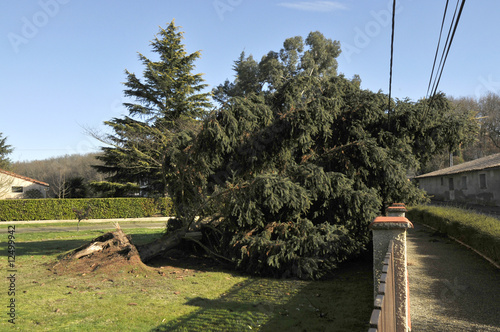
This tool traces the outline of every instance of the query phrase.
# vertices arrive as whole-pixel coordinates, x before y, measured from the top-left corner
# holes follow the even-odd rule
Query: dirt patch
[[[164,254],[149,261],[147,265],[142,262],[138,251],[128,235],[124,234],[120,228],[115,231],[107,233],[92,240],[88,243],[60,257],[58,261],[49,266],[49,270],[58,275],[79,275],[104,274],[111,277],[116,274],[125,272],[134,274],[159,275],[178,279],[187,276],[191,276],[208,271],[221,270],[225,269],[219,263],[203,255],[199,255],[193,252],[189,248],[171,249]]]
[[[139,271],[150,271],[154,269],[144,264],[141,260],[138,251],[131,241],[130,236],[124,234],[122,230],[118,228],[116,231],[107,233],[92,240],[88,243],[76,249],[60,258],[50,269],[52,271],[57,274],[88,274],[97,271],[111,273],[125,269],[133,269]]]

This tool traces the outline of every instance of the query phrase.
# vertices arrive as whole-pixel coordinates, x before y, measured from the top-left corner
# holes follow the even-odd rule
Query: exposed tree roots
[[[125,267],[129,267],[138,268],[142,270],[151,270],[154,269],[144,264],[150,260],[165,253],[179,245],[183,239],[195,239],[202,235],[200,232],[188,232],[183,228],[173,231],[150,243],[136,247],[131,241],[130,236],[126,235],[118,225],[115,231],[104,234],[92,240],[88,243],[74,250],[62,257],[52,266],[51,270],[55,273],[60,274],[68,272],[85,273],[85,274],[93,272],[97,270],[112,272],[117,271]]]

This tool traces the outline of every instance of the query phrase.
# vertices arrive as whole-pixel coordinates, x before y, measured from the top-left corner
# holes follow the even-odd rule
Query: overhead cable
[[[441,39],[442,35],[442,30],[447,10],[448,4],[448,0],[445,7],[445,11],[443,17],[443,21],[437,48],[430,80],[426,98],[432,98],[436,94],[438,87],[451,46],[453,40],[455,35],[462,12],[465,4],[465,0],[457,0],[457,4],[455,10],[450,26],[445,44],[442,51],[441,55],[441,59],[436,72],[436,76],[434,76],[434,83],[432,84],[432,88],[429,88],[433,79],[434,69],[435,67]]]
[[[439,37],[437,46],[436,50],[433,64],[431,74],[429,81],[428,88],[426,95],[427,97],[429,94],[429,92],[431,88],[433,73],[434,75],[434,71],[439,50],[441,39],[447,11],[449,0],[447,0],[446,3],[442,21]]]
[[[391,41],[390,68],[389,86],[388,105],[388,111],[390,114],[391,108],[391,100],[392,80],[392,74],[393,60],[394,42],[395,22],[395,16],[396,0],[393,0],[392,15],[392,30]]]

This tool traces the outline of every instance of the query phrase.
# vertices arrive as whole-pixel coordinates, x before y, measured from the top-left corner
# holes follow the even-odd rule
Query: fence
[[[406,229],[414,227],[411,223],[405,216],[406,208],[402,205],[393,205],[387,209],[388,216],[375,218],[374,222],[370,225],[373,234],[374,268],[374,308],[370,320],[370,327],[369,332],[406,332],[411,330],[411,322],[409,308],[409,291],[407,269],[406,240]]]
[[[381,275],[377,293],[375,297],[374,306],[370,320],[370,324],[373,328],[368,331],[378,331],[391,332],[396,331],[395,283],[394,278],[394,264],[393,241],[391,241],[387,253],[383,262],[382,273]]]

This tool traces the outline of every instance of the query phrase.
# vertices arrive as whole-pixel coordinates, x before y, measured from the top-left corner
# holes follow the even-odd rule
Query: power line
[[[436,77],[434,77],[434,81],[433,85],[431,89],[431,95],[429,96],[434,96],[437,89],[438,83],[437,85],[438,80],[438,76],[440,79],[443,69],[444,69],[445,57],[445,52],[447,54],[449,53],[444,51],[447,49],[447,52],[451,46],[451,40],[450,38],[454,23],[456,20],[458,7],[459,5],[459,1],[457,0],[457,2],[450,26],[447,36],[447,38],[443,50],[438,68],[439,73],[441,74],[436,74]]]
[[[453,28],[453,33],[452,33],[449,45],[447,49],[443,64],[438,78],[436,84],[433,94],[434,95],[436,94],[437,90],[442,74],[444,68],[444,64],[446,61],[451,45],[453,39],[458,26],[459,21],[465,4],[465,0],[463,0],[461,4],[460,8],[456,21],[455,25]]]
[[[457,4],[455,8],[454,14],[452,19],[445,44],[442,51],[441,56],[440,62],[437,68],[436,75],[434,78],[434,82],[431,88],[431,83],[433,80],[434,71],[436,63],[442,36],[442,31],[448,8],[448,0],[447,0],[444,13],[443,18],[439,39],[430,79],[427,93],[426,98],[432,98],[436,94],[438,87],[451,46],[453,40],[455,35],[462,12],[465,4],[465,0],[457,0]]]
[[[391,100],[392,80],[392,74],[393,60],[394,42],[395,22],[395,16],[396,0],[393,0],[392,15],[392,29],[391,40],[390,69],[389,85],[388,106],[388,111],[390,114],[391,108]]]
[[[447,10],[448,6],[449,0],[447,0],[446,3],[442,21],[439,37],[437,46],[434,60],[431,73],[431,76],[429,80],[428,89],[426,94],[426,98],[429,94],[429,92],[431,88],[432,80],[432,79],[434,72],[436,62],[439,51],[440,44],[443,30],[444,25],[446,17]]]

